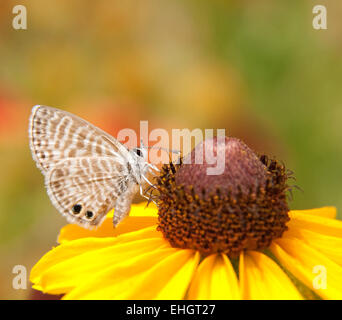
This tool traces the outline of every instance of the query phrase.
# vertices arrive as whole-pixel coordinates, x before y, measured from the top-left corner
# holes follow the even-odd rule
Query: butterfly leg
[[[142,177],[145,181],[146,182],[153,188],[155,188],[155,187],[143,174]]]
[[[150,163],[147,163],[147,166],[152,169],[158,172],[160,172],[160,170],[154,165]]]
[[[146,198],[147,198],[147,197],[144,192],[142,187],[141,184],[139,188],[140,190],[140,195]]]

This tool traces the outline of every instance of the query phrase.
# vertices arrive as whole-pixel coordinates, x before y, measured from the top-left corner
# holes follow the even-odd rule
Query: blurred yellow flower
[[[336,220],[336,209],[332,207],[289,212],[288,229],[281,238],[274,240],[267,251],[243,251],[239,258],[231,259],[224,254],[201,255],[197,250],[173,248],[157,229],[158,218],[156,207],[143,208],[145,204],[132,205],[131,215],[114,230],[112,225],[111,212],[98,230],[85,230],[75,225],[68,225],[62,228],[58,240],[60,244],[42,257],[31,271],[30,279],[35,289],[52,294],[64,294],[63,299],[300,299],[305,298],[342,299],[342,221]],[[327,271],[326,278],[316,271],[317,266],[322,266],[321,272]],[[326,284],[315,280],[320,279],[326,280]]]

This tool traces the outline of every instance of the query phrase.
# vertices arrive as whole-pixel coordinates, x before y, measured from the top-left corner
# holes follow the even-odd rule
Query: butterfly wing
[[[30,117],[29,128],[29,134],[30,146],[33,157],[39,169],[45,174],[60,161],[69,158],[100,156],[112,156],[117,157],[121,155],[125,158],[129,153],[126,147],[110,135],[86,121],[72,114],[65,111],[49,107],[37,105],[33,109]]]
[[[91,228],[100,224],[108,212],[114,208],[118,197],[130,192],[135,185],[131,180],[128,167],[118,159],[111,157],[81,157],[79,158],[71,158],[61,161],[46,174],[46,185],[49,196],[54,206],[66,217],[69,222],[78,224],[83,227],[87,228]]]

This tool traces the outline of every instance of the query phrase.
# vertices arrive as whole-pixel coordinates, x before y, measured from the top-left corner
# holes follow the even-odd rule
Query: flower
[[[284,167],[273,161],[269,163],[264,156],[258,160],[266,169],[258,171],[259,164],[252,153],[236,140],[226,140],[223,147],[229,151],[232,169],[239,172],[239,188],[235,188],[234,183],[224,180],[220,182],[220,191],[206,180],[195,167],[165,165],[157,184],[160,193],[158,205],[144,208],[145,204],[133,205],[129,216],[116,228],[112,227],[112,211],[97,230],[85,230],[75,225],[68,225],[62,228],[58,239],[59,245],[44,255],[31,271],[30,279],[35,289],[52,294],[64,294],[63,299],[262,299],[342,299],[342,221],[336,220],[336,208],[329,207],[307,210],[296,210],[288,211],[283,196],[286,178]],[[239,220],[241,206],[252,215]],[[197,174],[195,183],[188,177],[191,170]],[[234,157],[241,152],[245,160],[233,161]],[[226,219],[227,231],[222,227],[220,219]],[[244,173],[249,171],[253,171],[253,178]],[[191,188],[187,189],[189,178],[192,182]],[[185,175],[181,168],[188,168]],[[204,213],[197,208],[205,208]],[[207,186],[206,190],[202,190],[203,185]],[[212,232],[217,232],[216,238]]]
[[[34,284],[34,288],[50,294],[65,294],[63,299],[254,299],[298,299],[302,297],[296,286],[301,290],[305,286],[324,299],[342,299],[342,222],[335,219],[336,211],[332,206],[308,210],[290,211],[289,230],[285,232],[282,238],[274,241],[271,245],[270,250],[274,257],[264,253],[255,251],[248,251],[240,253],[238,270],[239,280],[230,259],[225,254],[212,254],[200,260],[200,254],[194,250],[189,250],[173,248],[156,229],[157,223],[157,207],[144,209],[145,204],[133,205],[130,216],[119,225],[117,229],[113,230],[111,213],[98,230],[85,230],[78,226],[70,224],[62,228],[58,240],[60,244],[45,255],[32,269],[30,279]],[[313,281],[317,274],[313,273],[313,267],[323,265],[328,272],[326,289],[313,288]],[[293,276],[301,282],[293,282]]]

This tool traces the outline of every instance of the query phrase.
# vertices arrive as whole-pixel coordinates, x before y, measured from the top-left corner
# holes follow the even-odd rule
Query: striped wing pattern
[[[78,224],[84,227],[89,228],[100,224],[108,212],[114,208],[117,198],[126,192],[130,184],[129,173],[126,167],[114,159],[109,157],[84,157],[80,158],[70,158],[61,162],[48,172],[50,173],[46,175],[46,185],[51,201],[60,212],[66,216],[69,222]],[[75,212],[74,207],[78,205],[79,212]]]
[[[45,177],[45,183],[48,194],[54,206],[66,217],[69,222],[78,224],[86,228],[91,228],[100,224],[108,212],[116,206],[117,219],[122,219],[129,211],[132,195],[137,189],[131,178],[127,163],[129,156],[129,150],[113,137],[82,119],[65,111],[45,106],[35,106],[32,110],[30,119],[29,132],[30,146],[33,158]],[[116,203],[118,198],[121,199],[122,204]]]
[[[39,167],[44,173],[54,166],[61,160],[72,158],[98,156],[125,156],[129,151],[119,142],[113,137],[82,119],[68,112],[49,107],[41,106],[37,106],[33,108],[30,119],[29,131],[30,145],[33,157]]]

